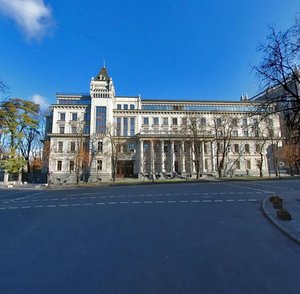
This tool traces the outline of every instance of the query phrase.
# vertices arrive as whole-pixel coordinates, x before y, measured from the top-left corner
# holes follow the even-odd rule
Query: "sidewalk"
[[[283,199],[283,207],[289,211],[293,220],[288,221],[279,219],[276,214],[276,209],[274,209],[269,199],[270,195],[263,200],[262,205],[262,209],[267,218],[285,234],[300,245],[300,191],[294,191],[290,192],[283,192],[277,195]]]

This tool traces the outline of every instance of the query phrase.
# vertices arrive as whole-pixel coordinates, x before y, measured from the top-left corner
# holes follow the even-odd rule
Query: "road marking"
[[[154,202],[153,201],[144,201],[145,204],[149,204]]]
[[[201,202],[207,203],[211,203],[213,201],[211,200],[204,200]]]
[[[108,204],[112,205],[117,204],[117,202],[108,202]]]
[[[98,202],[98,203],[95,204],[97,205],[102,205],[106,204],[102,202]]]
[[[170,203],[176,203],[178,201],[172,200],[166,202]]]
[[[119,203],[123,204],[129,204],[129,202],[127,201],[123,201]]]

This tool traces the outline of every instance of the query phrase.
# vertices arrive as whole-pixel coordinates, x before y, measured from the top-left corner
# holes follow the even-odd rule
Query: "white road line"
[[[256,199],[248,199],[249,202],[256,202],[258,200]]]
[[[28,209],[32,207],[30,206],[24,206],[20,208],[24,209]],[[11,210],[13,207],[10,207]]]
[[[221,199],[216,199],[212,201],[216,202],[223,202],[223,200]]]
[[[234,202],[234,200],[232,199],[227,199],[224,201],[229,202]]]
[[[57,205],[48,205],[45,207],[52,208],[57,207]]]
[[[82,205],[87,206],[92,206],[94,204],[92,203],[85,203]]]
[[[193,200],[190,202],[195,203],[199,203],[201,201],[199,200]]]
[[[71,204],[71,206],[80,206],[82,204],[76,203],[75,204]]]
[[[145,204],[149,204],[154,202],[153,201],[144,201]]]
[[[183,203],[188,203],[190,201],[186,200],[181,200],[178,202]]]
[[[134,204],[140,204],[142,202],[138,201],[134,201],[130,203]]]
[[[160,203],[158,204],[162,203],[165,203],[165,201],[155,201],[155,203]]]
[[[8,209],[18,209],[20,207],[8,207]],[[28,208],[26,207],[21,207],[24,208]]]
[[[97,205],[102,205],[106,204],[102,202],[98,202],[98,203],[95,204]]]
[[[170,200],[170,201],[167,202],[169,203],[174,203],[178,202],[174,200]]]
[[[68,207],[70,205],[66,204],[63,204],[59,205],[59,207]]]
[[[34,208],[44,208],[44,206],[42,205],[38,205],[34,206]]]
[[[202,202],[207,203],[211,203],[213,201],[211,200],[202,200]]]
[[[127,201],[124,201],[120,202],[120,204],[129,204],[129,202]]]
[[[237,199],[238,202],[245,202],[247,200],[243,199]]]

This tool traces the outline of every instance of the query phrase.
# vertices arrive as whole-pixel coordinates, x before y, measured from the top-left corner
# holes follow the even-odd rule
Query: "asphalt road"
[[[269,182],[222,182],[179,184],[150,185],[58,190],[0,189],[0,293],[46,293],[174,293],[244,293],[300,293],[300,246],[294,243],[279,231],[263,216],[260,206],[263,198],[274,192],[300,190],[300,180],[282,180]]]

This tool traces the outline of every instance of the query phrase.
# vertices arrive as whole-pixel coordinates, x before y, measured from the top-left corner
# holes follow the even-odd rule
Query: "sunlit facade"
[[[139,96],[116,96],[112,80],[104,67],[90,82],[90,94],[57,94],[57,103],[52,105],[51,125],[48,133],[49,141],[49,176],[51,181],[55,183],[71,183],[80,180],[93,182],[111,180],[115,172],[116,177],[134,177],[142,179],[182,178],[214,176],[233,176],[258,175],[260,168],[265,175],[272,172],[272,156],[274,144],[280,144],[279,118],[275,115],[269,117],[267,122],[261,124],[259,129],[254,127],[260,122],[260,117],[252,114],[258,105],[244,97],[238,101],[201,101],[145,99]]]

